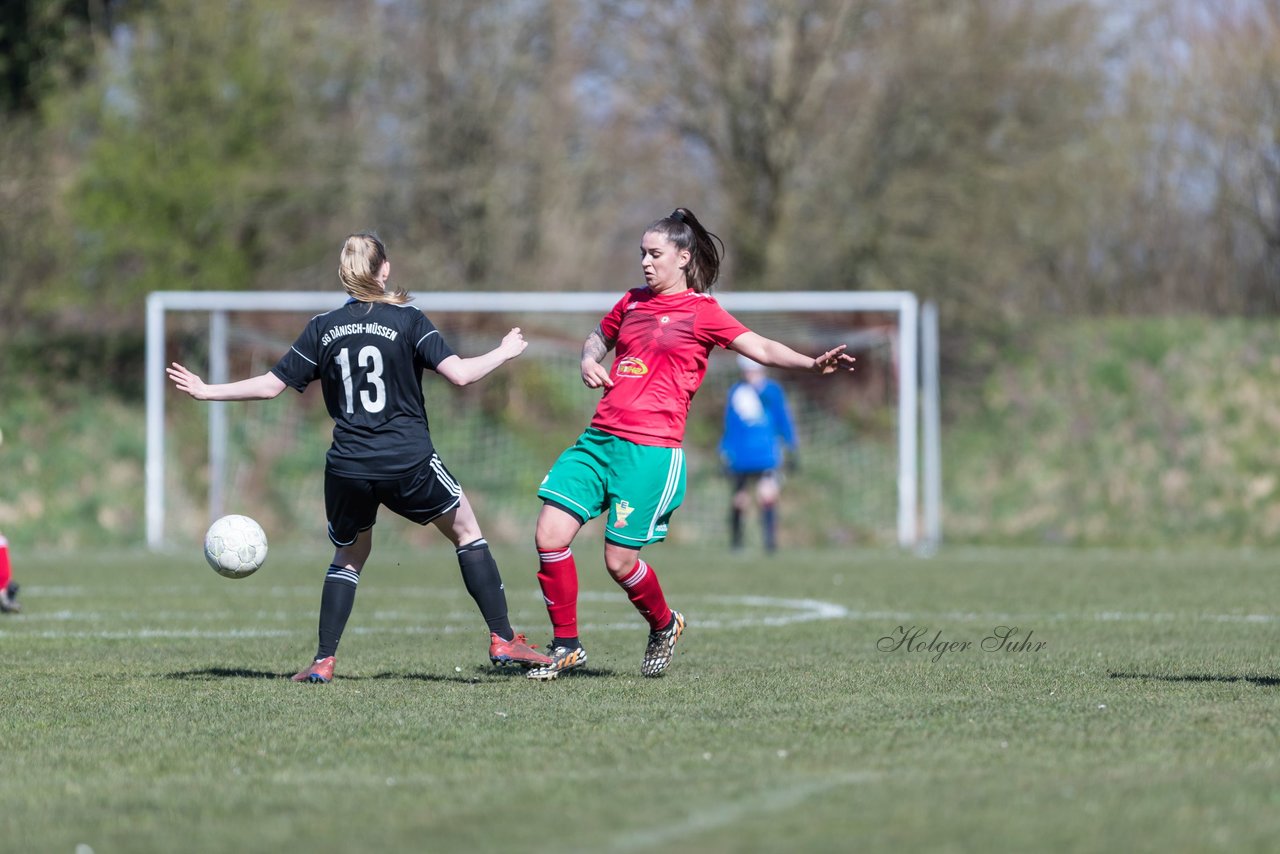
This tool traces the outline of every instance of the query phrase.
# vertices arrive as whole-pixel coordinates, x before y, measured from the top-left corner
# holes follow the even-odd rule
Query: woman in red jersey
[[[16,598],[19,588],[18,583],[12,581],[12,574],[8,550],[8,542],[4,535],[0,532],[0,613],[17,613],[21,611],[21,607]]]
[[[658,676],[666,670],[686,624],[684,616],[668,606],[653,568],[639,557],[641,547],[664,540],[671,515],[684,498],[685,470],[682,443],[690,404],[704,377],[712,346],[731,349],[763,365],[830,374],[854,364],[842,345],[813,358],[751,331],[721,307],[708,293],[718,277],[722,243],[686,208],[681,208],[649,225],[642,238],[642,267],[646,285],[627,292],[586,339],[582,353],[581,372],[584,385],[605,390],[588,429],[555,462],[537,492],[544,505],[537,520],[536,543],[541,565],[538,576],[553,627],[550,664],[529,670],[529,678],[548,681],[588,660],[577,634],[578,579],[570,544],[584,523],[607,512],[604,553],[606,568],[651,627],[640,670],[643,676]],[[600,363],[609,350],[617,349],[610,369]]]

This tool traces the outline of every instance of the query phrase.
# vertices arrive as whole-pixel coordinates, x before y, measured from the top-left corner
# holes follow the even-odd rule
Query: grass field
[[[543,685],[488,665],[484,632],[448,550],[373,555],[339,656],[338,679],[329,686],[294,685],[287,679],[311,654],[325,556],[274,552],[263,570],[245,581],[222,580],[205,567],[198,551],[164,556],[123,553],[24,556],[15,569],[27,611],[1,619],[0,850],[20,852],[257,851],[499,851],[503,852],[744,851],[1269,851],[1280,837],[1280,554],[1235,552],[1162,554],[1057,550],[945,551],[930,560],[876,552],[788,552],[774,559],[663,546],[646,551],[691,625],[665,678],[637,676],[645,630],[620,591],[603,575],[594,539],[581,545],[583,638],[591,657],[587,671]],[[548,632],[528,553],[499,551],[516,624],[542,644]],[[1003,651],[981,648],[1001,625],[1018,629]]]

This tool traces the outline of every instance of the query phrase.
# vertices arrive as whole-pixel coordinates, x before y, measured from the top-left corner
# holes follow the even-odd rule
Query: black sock
[[[504,640],[511,640],[515,635],[509,619],[504,587],[498,567],[485,540],[481,539],[458,548],[456,553],[465,586],[479,608],[490,631],[497,634]]]
[[[731,509],[730,518],[731,547],[736,549],[742,547],[742,511],[735,506]]]
[[[776,511],[774,506],[766,506],[761,511],[764,534],[764,538],[766,550],[771,552],[776,549]]]
[[[316,660],[335,655],[340,640],[353,607],[359,576],[359,572],[330,564],[323,588],[319,622],[319,643]]]
[[[576,636],[571,638],[553,637],[552,648],[564,647],[570,649],[574,649],[581,648],[580,639]]]

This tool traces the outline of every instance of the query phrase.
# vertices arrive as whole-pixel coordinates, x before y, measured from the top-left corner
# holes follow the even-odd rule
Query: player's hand
[[[793,451],[786,458],[785,467],[787,472],[793,474],[798,473],[800,466],[798,455]]]
[[[814,365],[811,370],[822,375],[828,375],[844,368],[850,371],[854,370],[855,357],[849,355],[843,352],[847,346],[842,344],[815,358]]]
[[[201,378],[180,364],[176,362],[166,369],[166,373],[178,389],[197,399],[201,399],[205,393],[206,385]]]
[[[598,362],[592,359],[583,359],[581,365],[581,373],[584,384],[589,388],[595,389],[603,387],[612,388],[614,384],[607,369]]]
[[[528,342],[524,340],[520,327],[515,327],[510,330],[502,340],[500,347],[508,359],[514,358],[522,354],[528,346]]]

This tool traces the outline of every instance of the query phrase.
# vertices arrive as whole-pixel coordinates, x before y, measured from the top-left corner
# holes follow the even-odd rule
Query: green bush
[[[1054,542],[1095,545],[1149,545],[1179,543],[1274,544],[1280,541],[1280,505],[1275,502],[1280,452],[1274,437],[1280,424],[1280,339],[1273,321],[1187,319],[1083,320],[1041,329],[1026,352],[993,373],[983,387],[980,417],[946,425],[945,448],[947,530],[950,539],[983,542]]]

